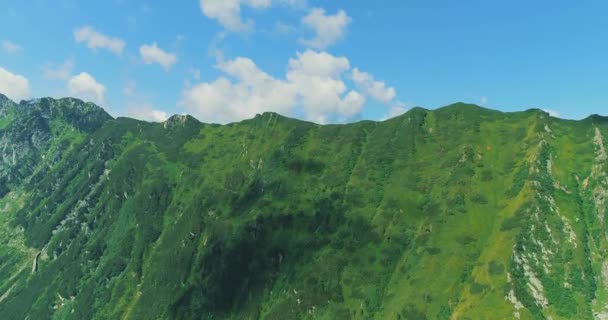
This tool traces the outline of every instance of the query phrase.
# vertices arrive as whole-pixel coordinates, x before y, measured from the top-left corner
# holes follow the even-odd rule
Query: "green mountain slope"
[[[608,239],[606,235],[608,118],[593,116],[579,122],[556,119],[537,109],[507,114],[461,103],[432,111],[416,108],[388,121],[321,126],[268,113],[231,125],[204,124],[189,116],[176,116],[157,125],[125,118],[113,119],[97,106],[74,99],[44,99],[16,104],[0,95],[0,314],[3,319],[530,319],[608,319]]]

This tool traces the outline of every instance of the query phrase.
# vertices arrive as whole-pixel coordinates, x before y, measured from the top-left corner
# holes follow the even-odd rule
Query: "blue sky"
[[[250,117],[263,111],[271,111],[323,123],[386,118],[415,106],[434,108],[460,101],[470,102],[505,111],[523,110],[534,107],[553,111],[562,117],[579,119],[593,113],[607,114],[608,88],[608,3],[600,1],[415,1],[395,0],[375,1],[335,0],[194,0],[172,1],[111,0],[105,1],[64,0],[4,0],[0,10],[0,90],[15,100],[46,96],[75,96],[98,103],[116,116],[125,115],[158,122],[170,114],[189,113],[204,121],[225,123]]]

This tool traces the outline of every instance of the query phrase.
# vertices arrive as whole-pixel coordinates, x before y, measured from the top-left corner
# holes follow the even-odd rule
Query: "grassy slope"
[[[538,110],[507,114],[462,104],[431,111],[416,109],[390,121],[324,126],[293,120],[270,113],[229,126],[204,125],[191,118],[175,118],[167,124],[149,124],[128,119],[112,120],[91,135],[64,137],[78,145],[49,170],[37,171],[20,194],[24,208],[20,210],[7,198],[17,222],[25,228],[20,262],[31,261],[32,248],[42,249],[39,273],[24,272],[19,283],[0,304],[0,314],[15,318],[98,319],[204,318],[217,319],[347,319],[485,319],[508,318],[518,311],[520,318],[588,318],[606,303],[606,291],[600,279],[605,245],[592,192],[602,183],[599,176],[592,178],[585,189],[581,185],[596,161],[595,128],[608,135],[601,121],[573,122],[551,119]],[[549,304],[544,310],[530,293],[530,278],[514,257],[529,258],[527,269],[540,279]],[[525,307],[517,311],[505,297],[511,289]],[[564,225],[564,217],[577,235],[573,243]],[[5,217],[4,229],[10,231],[12,216]],[[2,275],[2,291],[13,284]],[[569,193],[552,187],[557,180]],[[551,195],[559,212],[547,201]],[[563,280],[574,284],[570,289],[563,286]],[[553,254],[543,254],[542,248],[549,248]],[[541,233],[548,225],[552,234]]]

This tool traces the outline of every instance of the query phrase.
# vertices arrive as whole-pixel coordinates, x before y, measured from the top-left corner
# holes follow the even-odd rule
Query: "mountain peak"
[[[106,113],[104,109],[92,102],[86,102],[80,99],[72,97],[65,97],[56,99],[49,97],[43,97],[34,99],[21,101],[20,104],[22,106],[32,106],[40,108],[49,109],[73,109],[77,111],[85,113],[94,112],[102,112]]]
[[[102,108],[91,102],[85,102],[76,98],[63,98],[57,99],[46,97],[44,98],[34,99],[25,101],[21,101],[18,105],[18,112],[29,114],[37,114],[42,117],[50,119],[58,119],[67,122],[79,130],[88,131],[93,131],[102,126],[107,121],[113,118]]]
[[[1,93],[0,94],[0,103],[2,103],[6,101],[13,101],[11,100],[5,95]]]
[[[484,112],[499,113],[501,112],[493,109],[490,109],[476,104],[460,102],[456,102],[443,107],[437,109],[438,111],[441,110],[460,110],[466,112],[472,112],[470,111],[479,112]]]
[[[168,119],[162,123],[164,128],[172,128],[178,126],[184,126],[188,123],[194,122],[195,123],[200,123],[197,119],[190,115],[186,114],[175,114]]]
[[[584,121],[589,121],[595,124],[603,124],[608,122],[608,117],[596,114],[592,114],[583,120]]]
[[[9,98],[5,95],[1,93],[0,94],[0,109],[4,109],[6,106],[10,104],[14,104],[14,102]]]

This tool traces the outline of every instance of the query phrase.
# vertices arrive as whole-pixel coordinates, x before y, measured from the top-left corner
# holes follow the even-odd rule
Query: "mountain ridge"
[[[539,108],[531,108],[524,110],[506,112],[486,107],[472,103],[460,102],[456,102],[444,106],[432,109],[416,106],[409,109],[401,115],[383,120],[372,120],[366,119],[353,122],[339,123],[330,123],[327,125],[346,125],[363,121],[382,122],[401,117],[411,112],[416,112],[416,110],[425,111],[438,111],[456,109],[462,111],[466,110],[473,111],[477,111],[486,113],[490,112],[507,114],[512,113],[538,112],[550,116],[548,112]],[[98,108],[107,113],[104,108],[91,102],[86,102],[80,99],[71,97],[54,98],[50,97],[37,98],[28,100],[23,100],[18,103],[12,100],[0,92],[0,101],[7,101],[18,106],[36,105],[41,101],[46,101],[55,102],[61,105],[64,102],[69,102],[70,105],[79,107],[83,106],[87,106],[91,108]],[[316,123],[283,115],[273,111],[265,111],[250,118],[219,125],[228,125],[254,119],[260,116],[266,116],[275,115],[284,118],[305,122]],[[587,119],[608,119],[608,116],[604,116],[597,114],[593,114],[581,119],[568,119],[551,116],[551,117],[562,120],[583,121]],[[173,114],[166,119],[168,120],[152,123],[163,123],[168,121],[172,118],[183,116],[187,116],[192,118],[202,124],[207,124],[214,125],[217,123],[207,123],[189,114]],[[131,118],[131,117],[120,116],[116,118]],[[140,121],[146,121],[141,119],[132,118]]]
[[[178,115],[161,124],[125,118],[114,118],[79,100],[39,100],[21,103],[22,112],[0,115],[0,178],[0,314],[3,318],[60,319],[479,319],[506,318],[533,319],[601,319],[608,316],[608,262],[605,215],[608,192],[606,142],[608,124],[600,117],[590,117],[591,121],[569,121],[555,118],[540,109],[506,113],[460,103],[433,110],[414,108],[400,116],[382,122],[364,121],[341,125],[320,125],[269,113],[228,125],[205,124],[190,116]]]

